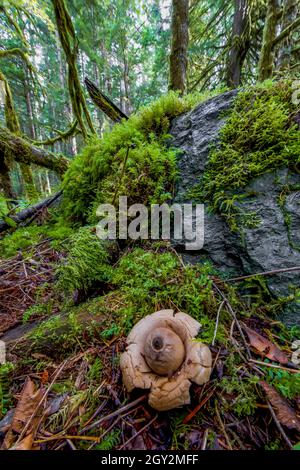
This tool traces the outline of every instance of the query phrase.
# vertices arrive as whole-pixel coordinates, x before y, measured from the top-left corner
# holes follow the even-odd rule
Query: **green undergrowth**
[[[211,264],[207,262],[187,266],[183,269],[178,257],[169,247],[167,243],[158,242],[128,249],[113,267],[109,263],[109,254],[89,226],[81,229],[68,240],[69,250],[67,256],[60,263],[56,270],[57,278],[55,289],[62,300],[61,313],[42,323],[33,333],[33,342],[39,349],[39,342],[43,346],[45,338],[55,345],[60,353],[77,345],[80,337],[85,333],[92,339],[95,334],[98,339],[107,340],[122,334],[127,334],[136,322],[145,316],[157,310],[170,308],[176,311],[186,311],[202,324],[198,339],[209,344],[215,335],[215,319],[220,301],[213,291],[212,276],[220,275]],[[224,283],[224,288],[232,306],[239,313],[239,317],[255,315],[265,319],[266,315],[276,316],[288,301],[293,300],[293,296],[287,299],[272,299],[263,282],[255,279],[246,283],[247,288],[239,295],[236,287]],[[86,291],[94,284],[102,287],[102,293],[98,291],[97,297],[89,300],[77,306],[72,305],[72,293],[79,288]],[[232,319],[225,308],[220,313],[220,324],[216,334],[216,340],[225,345],[229,342],[227,329]]]
[[[207,167],[202,179],[196,187],[191,191],[190,196],[208,202],[212,210],[222,213],[227,219],[232,229],[237,230],[239,225],[254,227],[260,223],[256,213],[244,213],[242,206],[243,200],[246,196],[244,189],[252,179],[271,171],[284,167],[288,167],[293,170],[299,172],[300,158],[300,146],[299,129],[294,119],[298,110],[292,101],[292,83],[287,81],[275,82],[268,81],[239,92],[233,107],[228,114],[226,123],[220,133],[220,144],[211,150]]]
[[[101,203],[117,203],[119,195],[128,196],[128,204],[139,203],[145,204],[154,203],[161,203],[172,198],[173,191],[177,173],[176,164],[176,153],[167,145],[169,138],[168,133],[171,119],[189,110],[198,103],[209,97],[207,94],[203,95],[196,94],[181,98],[175,92],[170,92],[148,106],[141,109],[127,120],[115,125],[113,129],[101,139],[95,138],[84,148],[82,152],[71,164],[65,175],[63,183],[64,194],[63,209],[65,217],[74,223],[92,223],[96,221],[95,214],[97,206]]]
[[[202,328],[199,338],[205,342],[210,342],[213,338],[215,322],[214,315],[217,303],[212,290],[212,282],[208,274],[214,270],[209,264],[190,266],[183,269],[177,256],[171,252],[162,244],[158,243],[156,248],[136,248],[127,252],[113,269],[107,270],[107,264],[103,258],[103,266],[97,258],[93,259],[96,269],[93,279],[97,278],[106,283],[108,292],[77,306],[67,306],[65,314],[57,315],[42,323],[32,334],[33,345],[39,348],[39,344],[43,346],[45,338],[56,346],[59,353],[78,345],[78,338],[84,334],[103,339],[109,339],[116,335],[127,334],[135,323],[144,316],[162,308],[186,311],[202,323]],[[92,274],[92,268],[86,271],[82,277],[73,277],[73,269],[80,269],[80,259],[78,268],[71,258],[71,266],[67,264],[59,268],[63,274],[58,281],[62,293],[66,298],[77,282],[87,282]],[[226,332],[221,324],[217,334],[217,340],[227,342]],[[230,320],[228,316],[224,313],[224,319]]]
[[[6,413],[10,408],[12,403],[12,396],[10,392],[10,388],[12,380],[11,379],[12,373],[14,369],[14,365],[9,362],[4,364],[0,364],[0,421]]]
[[[73,233],[73,229],[60,221],[56,223],[51,223],[39,226],[38,225],[34,225],[26,227],[20,227],[11,233],[8,233],[0,242],[0,259],[9,258],[16,255],[20,251],[27,250],[31,247],[34,249],[36,245],[48,237],[53,247],[59,247],[61,242]]]
[[[56,273],[57,279],[56,288],[64,294],[71,294],[77,289],[86,292],[94,283],[106,282],[110,279],[112,268],[109,264],[109,255],[104,241],[99,240],[92,227],[81,227],[65,241],[67,255],[56,268]]]

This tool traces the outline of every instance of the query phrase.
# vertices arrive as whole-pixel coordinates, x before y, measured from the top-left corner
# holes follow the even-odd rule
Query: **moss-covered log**
[[[58,32],[61,44],[64,50],[68,67],[68,86],[74,115],[85,139],[87,136],[87,129],[84,121],[84,117],[89,129],[93,134],[95,131],[90,114],[87,107],[83,91],[80,82],[76,62],[78,49],[78,45],[72,20],[65,4],[64,0],[52,0]]]
[[[20,136],[14,134],[7,129],[0,127],[0,160],[4,159],[5,161],[7,155],[11,155],[16,162],[27,164],[34,164],[51,170],[61,175],[65,172],[68,166],[68,160],[62,156],[58,157],[58,156],[41,148],[38,148],[32,145]]]

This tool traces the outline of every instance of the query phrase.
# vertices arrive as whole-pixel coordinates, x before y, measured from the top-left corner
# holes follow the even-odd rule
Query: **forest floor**
[[[224,296],[228,311],[233,314],[227,330],[228,342],[212,341],[210,347],[213,357],[213,368],[210,381],[203,386],[191,385],[191,406],[167,412],[156,412],[147,403],[147,391],[136,390],[129,396],[123,388],[118,356],[125,350],[126,336],[117,330],[107,337],[101,333],[111,318],[96,317],[97,327],[93,334],[87,329],[72,331],[74,341],[71,348],[59,351],[51,336],[42,331],[34,337],[40,341],[36,349],[29,330],[38,328],[37,324],[60,313],[60,307],[54,288],[55,264],[64,255],[52,247],[47,239],[0,263],[1,320],[0,339],[6,341],[6,364],[0,365],[1,406],[0,443],[3,449],[34,449],[38,450],[83,449],[144,449],[151,450],[186,449],[194,450],[203,449],[239,450],[246,449],[299,449],[300,433],[300,418],[299,369],[291,361],[292,350],[289,340],[281,334],[281,326],[278,321],[253,315],[242,319],[234,313],[228,299]],[[214,277],[213,282],[219,292],[226,292],[226,287],[221,279]],[[88,300],[78,307],[85,316],[90,309]],[[60,325],[62,342],[68,341],[64,328]],[[215,328],[222,321],[216,311]],[[96,296],[91,302],[95,312],[98,300]],[[43,312],[36,304],[48,306]]]

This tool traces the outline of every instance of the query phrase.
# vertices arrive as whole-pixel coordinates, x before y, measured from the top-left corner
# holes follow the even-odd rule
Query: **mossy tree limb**
[[[11,91],[9,84],[5,76],[0,72],[0,80],[4,81],[5,101],[5,115],[7,128],[12,132],[16,134],[20,134],[21,132],[19,120],[15,109]],[[31,169],[29,165],[21,161],[20,167],[25,186],[26,196],[30,198],[36,198],[38,194],[35,187],[32,173]],[[11,162],[15,159],[12,153],[7,151],[7,152],[1,154],[3,159],[4,167],[2,164],[2,169],[4,172],[4,178],[7,182],[3,189],[5,192],[6,196],[11,197],[13,193],[12,189],[8,187],[11,186],[11,183],[7,186],[10,181],[9,170],[10,172]]]
[[[101,109],[107,116],[115,122],[119,122],[123,119],[128,119],[128,116],[120,109],[104,94],[86,77],[85,79],[85,83],[90,96],[95,105]]]
[[[65,172],[68,166],[68,161],[64,156],[58,157],[52,153],[40,148],[35,147],[23,138],[10,132],[7,128],[0,128],[0,160],[8,154],[13,155],[13,157],[17,162],[27,164],[27,165],[34,164],[51,170],[61,175]]]
[[[77,127],[78,123],[76,119],[74,121],[66,131],[61,131],[57,129],[54,130],[59,134],[56,137],[50,138],[42,141],[32,140],[31,143],[38,146],[41,145],[52,145],[56,142],[60,141],[64,141],[66,140],[75,134],[75,135],[79,133],[80,133],[80,131]]]
[[[84,139],[87,137],[88,131],[83,118],[85,118],[90,132],[95,133],[95,131],[90,114],[87,107],[86,102],[80,82],[76,63],[78,48],[77,40],[71,18],[65,4],[64,0],[52,0],[58,32],[61,44],[65,54],[68,67],[68,85],[71,101],[73,111],[83,135]]]

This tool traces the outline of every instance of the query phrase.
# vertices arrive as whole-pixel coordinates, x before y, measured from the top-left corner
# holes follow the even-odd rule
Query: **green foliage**
[[[14,365],[11,363],[7,363],[3,364],[0,364],[0,419],[4,416],[10,407],[11,405],[11,401],[10,388],[11,382],[10,378],[12,373],[14,369]]]
[[[240,92],[237,97],[233,108],[230,112],[226,124],[221,131],[221,138],[219,146],[211,151],[208,165],[201,182],[192,190],[191,195],[196,198],[209,201],[213,210],[217,210],[226,216],[232,228],[237,230],[238,223],[243,226],[248,223],[255,226],[259,223],[256,214],[248,214],[243,211],[242,201],[246,196],[243,190],[250,180],[267,172],[286,166],[291,168],[300,163],[300,144],[298,127],[292,119],[297,109],[292,103],[292,87],[289,81],[275,83],[267,82]]]
[[[113,449],[119,444],[121,431],[119,430],[113,430],[105,436],[101,442],[95,446],[94,450],[104,450],[108,451]]]
[[[18,251],[26,250],[37,244],[45,238],[50,238],[54,247],[57,249],[62,240],[66,239],[72,232],[71,228],[59,222],[52,225],[48,224],[41,226],[36,226],[20,227],[12,233],[6,235],[0,242],[0,258],[8,258],[16,255]]]
[[[71,294],[76,289],[81,289],[85,291],[96,282],[103,282],[108,280],[110,276],[111,268],[108,264],[108,253],[103,242],[99,240],[91,227],[82,227],[67,240],[68,252],[67,256],[56,269],[56,274],[58,278],[57,284],[57,288],[62,292]]]
[[[33,245],[38,243],[41,239],[41,227],[31,226],[33,227],[28,227],[20,228],[11,234],[5,235],[7,236],[0,241],[0,255],[4,258],[8,258],[15,255],[19,250],[23,250]]]
[[[230,409],[239,416],[244,416],[250,415],[254,413],[256,409],[257,395],[254,385],[259,381],[258,377],[244,378],[242,379],[233,373],[232,376],[222,378],[219,387],[226,393],[230,395],[230,400],[223,401],[223,408],[228,410]]]
[[[187,450],[185,439],[186,434],[191,430],[191,426],[189,425],[183,424],[182,419],[183,421],[183,419],[182,415],[181,415],[176,414],[176,415],[171,417],[170,423],[170,427],[172,434],[172,442],[171,446],[172,450],[178,450],[183,449]]]
[[[300,374],[294,373],[289,373],[288,371],[282,370],[273,369],[268,368],[267,373],[267,381],[272,385],[284,396],[289,399],[293,399],[300,395]]]
[[[103,365],[101,359],[98,357],[96,357],[96,359],[90,365],[87,375],[88,381],[91,383],[96,382],[98,385],[102,374]]]
[[[30,321],[32,317],[43,316],[49,315],[52,313],[52,309],[53,305],[52,302],[47,302],[49,303],[36,304],[30,307],[24,312],[22,321],[24,322],[22,323],[26,323]]]
[[[222,402],[218,405],[226,412],[230,410],[231,411],[239,416],[247,416],[253,414],[256,409],[256,405],[258,397],[258,393],[255,385],[259,382],[259,377],[255,376],[243,377],[242,379],[239,374],[240,362],[240,356],[239,356],[232,352],[225,361],[225,371],[226,375],[222,378],[217,387],[222,391]]]
[[[101,337],[104,339],[109,339],[114,336],[116,336],[120,333],[121,329],[120,328],[117,324],[113,322],[110,327],[106,329],[101,332]]]

